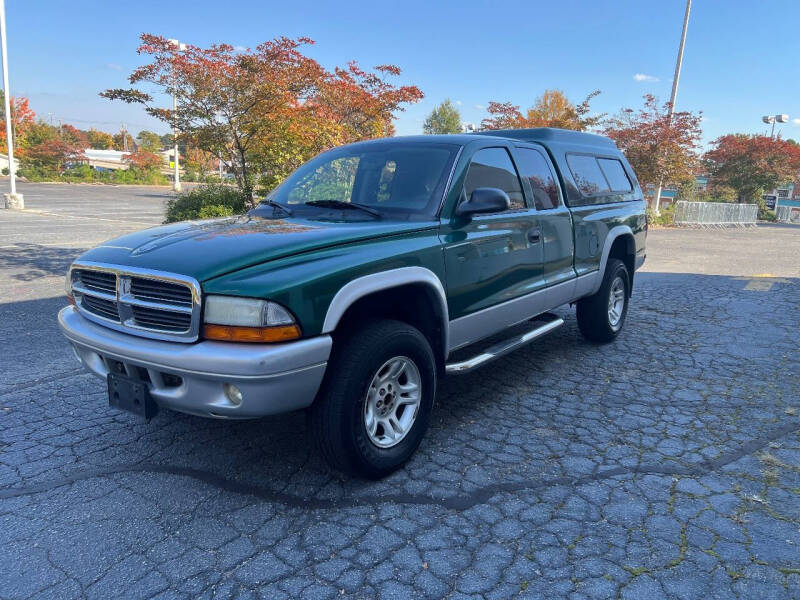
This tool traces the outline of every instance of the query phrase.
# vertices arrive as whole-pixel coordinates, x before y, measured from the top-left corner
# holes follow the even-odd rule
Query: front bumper
[[[61,310],[58,317],[61,330],[71,343],[79,359],[89,371],[104,379],[112,369],[146,381],[152,396],[160,406],[196,415],[221,418],[251,418],[287,412],[307,407],[312,403],[322,381],[332,345],[331,336],[321,336],[280,344],[255,344],[203,341],[192,344],[155,340],[118,332],[94,323],[82,317],[74,307],[68,306]],[[223,387],[226,383],[234,385],[242,392],[242,403],[236,404],[225,395]]]

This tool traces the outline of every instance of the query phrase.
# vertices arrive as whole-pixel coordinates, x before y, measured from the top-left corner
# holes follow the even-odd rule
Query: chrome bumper
[[[331,350],[332,340],[328,335],[280,344],[251,344],[205,341],[191,344],[148,339],[118,332],[94,323],[81,316],[72,305],[61,310],[58,317],[60,328],[72,345],[78,358],[90,372],[104,379],[112,368],[147,382],[151,395],[160,406],[196,415],[221,418],[252,418],[291,411],[309,406],[313,401],[320,386]],[[227,383],[234,385],[242,392],[242,403],[236,404],[225,395],[223,386]]]

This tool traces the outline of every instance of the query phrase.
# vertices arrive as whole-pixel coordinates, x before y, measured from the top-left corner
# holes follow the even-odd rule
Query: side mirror
[[[510,206],[510,198],[504,191],[498,188],[484,187],[474,189],[468,200],[461,203],[456,210],[456,214],[460,216],[468,216],[476,214],[498,213],[508,210]]]

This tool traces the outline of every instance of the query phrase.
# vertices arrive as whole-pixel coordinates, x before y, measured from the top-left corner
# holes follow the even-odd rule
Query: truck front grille
[[[188,342],[198,339],[200,312],[200,285],[193,279],[178,275],[92,263],[74,265],[70,273],[73,294],[78,308],[84,316],[108,327],[140,336]]]

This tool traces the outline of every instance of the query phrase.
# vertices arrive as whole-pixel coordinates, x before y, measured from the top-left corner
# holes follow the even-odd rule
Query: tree
[[[100,96],[144,105],[147,112],[179,130],[181,138],[200,149],[225,159],[236,178],[239,189],[249,200],[258,175],[266,175],[273,184],[299,159],[294,150],[285,155],[281,150],[287,146],[302,148],[303,160],[334,143],[391,134],[394,114],[405,103],[418,100],[423,94],[413,86],[394,86],[386,81],[386,77],[399,75],[401,70],[391,65],[377,66],[374,72],[363,71],[355,62],[330,72],[301,52],[303,46],[313,43],[310,39],[277,38],[245,51],[237,51],[229,44],[220,44],[205,48],[190,46],[180,53],[163,37],[144,34],[138,52],[151,57],[151,62],[135,70],[129,78],[132,85],[154,85],[170,95],[177,94],[177,111],[155,107],[152,96],[136,88],[106,90]],[[316,131],[310,125],[321,125]]]
[[[89,143],[89,147],[93,149],[112,149],[114,145],[113,137],[111,134],[93,129],[90,129],[87,133],[87,138]]]
[[[159,155],[152,152],[140,149],[136,152],[123,155],[123,161],[130,165],[130,168],[139,171],[150,171],[155,170],[163,166],[163,159]]]
[[[604,134],[614,139],[617,145],[625,154],[642,185],[650,183],[657,185],[661,182],[678,185],[695,177],[699,164],[698,149],[700,145],[701,130],[700,126],[702,114],[685,111],[675,112],[670,118],[668,102],[660,106],[653,95],[644,95],[644,107],[637,110],[626,108],[607,122]]]
[[[186,150],[183,165],[187,172],[191,171],[201,176],[212,170],[217,164],[217,159],[209,153],[203,150],[193,146],[188,146]]]
[[[423,132],[426,134],[449,134],[460,133],[462,130],[460,113],[448,98],[446,100],[433,109],[426,119],[423,125]]]
[[[10,101],[11,110],[13,135],[17,144],[19,144],[26,133],[35,121],[35,113],[29,106],[29,102],[27,98],[22,97],[16,98],[12,97]],[[5,118],[4,99],[4,94],[0,90],[0,120],[3,122],[0,126],[0,151],[7,155],[8,149],[6,131],[4,125]]]
[[[135,150],[137,146],[131,134],[127,130],[113,135],[112,139],[113,143],[113,149],[119,151],[124,151],[126,150],[130,152]]]
[[[23,140],[21,140],[19,151],[21,164],[25,168],[31,168],[52,173],[62,172],[67,164],[76,162],[85,159],[82,147],[61,136],[58,128],[40,121],[29,127]]]
[[[69,124],[64,124],[59,127],[59,135],[61,139],[70,144],[80,148],[85,149],[89,147],[89,141],[86,132],[82,131]]]
[[[561,90],[547,90],[535,100],[534,105],[523,116],[520,107],[509,102],[501,103],[493,101],[489,102],[488,111],[492,117],[484,118],[481,125],[483,129],[513,129],[543,127],[553,127],[583,131],[590,129],[599,125],[604,120],[605,114],[590,116],[590,103],[593,98],[600,94],[600,90],[593,91],[581,102],[576,105],[571,102]]]
[[[720,137],[712,142],[712,149],[707,152],[704,157],[710,175],[716,184],[729,186],[736,191],[739,202],[754,202],[761,203],[761,196],[763,192],[773,189],[779,185],[797,178],[800,171],[800,147],[778,137],[773,139],[768,136],[760,135],[728,134]]]
[[[148,152],[158,152],[164,147],[162,144],[162,136],[150,131],[144,130],[138,134],[136,139],[139,147]]]

